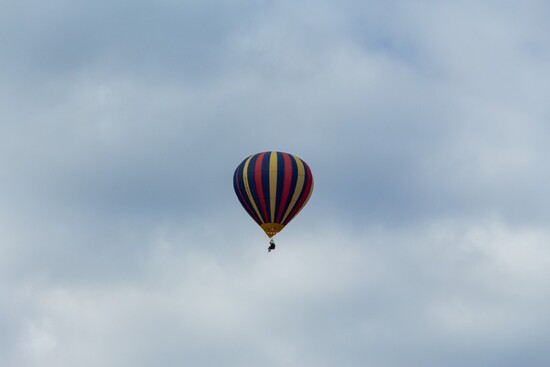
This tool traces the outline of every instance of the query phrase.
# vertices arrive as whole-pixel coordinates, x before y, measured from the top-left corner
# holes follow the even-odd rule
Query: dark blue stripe
[[[306,196],[310,193],[305,191],[307,190],[308,184],[312,178],[306,166],[303,161],[299,160],[304,164],[304,182],[300,194],[299,194],[294,207],[289,215],[286,219],[284,225],[288,224],[296,215],[301,209],[305,204],[306,203],[300,203],[304,196]]]
[[[261,222],[254,210],[252,204],[249,199],[245,189],[243,172],[246,159],[236,168],[235,175],[237,180],[234,179],[234,186],[236,194],[243,207],[252,218],[259,224],[261,224]],[[248,207],[251,209],[246,209],[248,204]],[[238,194],[240,189],[240,195]]]

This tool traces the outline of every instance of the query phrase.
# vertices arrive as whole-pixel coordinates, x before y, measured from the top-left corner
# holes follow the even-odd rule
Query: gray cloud
[[[197,3],[73,2],[57,1],[47,4],[0,4],[0,214],[0,291],[10,296],[0,301],[0,357],[8,366],[131,365],[213,365],[320,366],[347,365],[544,366],[549,358],[541,341],[548,339],[549,330],[541,321],[548,317],[548,200],[545,193],[549,177],[546,161],[548,58],[547,5],[531,1],[520,8],[495,2],[392,3],[343,1]],[[293,152],[310,163],[317,183],[309,206],[278,237],[278,251],[264,258],[265,240],[234,197],[231,180],[235,166],[249,154],[271,149]]]

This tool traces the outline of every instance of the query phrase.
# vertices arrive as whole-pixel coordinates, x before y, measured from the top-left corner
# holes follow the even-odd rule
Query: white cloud
[[[260,234],[254,238],[237,235],[230,236],[229,249],[213,252],[207,249],[208,242],[221,240],[219,232],[189,230],[181,233],[160,229],[141,265],[132,277],[91,280],[86,283],[35,282],[12,288],[18,302],[28,308],[21,324],[12,366],[30,366],[40,361],[42,365],[68,366],[79,362],[85,365],[147,365],[157,360],[170,365],[185,363],[204,365],[224,362],[230,365],[255,364],[280,365],[331,365],[345,360],[352,365],[370,364],[397,367],[403,362],[390,351],[400,348],[414,366],[443,359],[467,360],[468,354],[453,355],[453,349],[467,348],[471,341],[479,345],[473,350],[491,363],[527,353],[525,345],[548,331],[538,321],[545,316],[549,294],[545,290],[550,254],[544,246],[548,239],[548,233],[530,229],[512,229],[497,220],[471,225],[459,225],[448,222],[405,230],[368,228],[363,231],[341,231],[333,226],[317,226],[313,234],[306,228],[293,230],[292,236],[281,236],[277,250],[268,256]],[[437,354],[429,355],[433,344],[442,348]],[[526,343],[514,346],[513,341],[519,337]],[[537,362],[548,357],[541,353]]]

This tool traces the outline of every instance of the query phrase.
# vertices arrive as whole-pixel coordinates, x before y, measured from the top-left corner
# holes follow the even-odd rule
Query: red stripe
[[[292,180],[292,167],[289,154],[282,153],[283,157],[283,162],[284,166],[283,171],[283,189],[280,202],[279,200],[279,209],[277,217],[276,223],[280,223],[283,215],[287,207],[286,204],[288,197]]]
[[[305,201],[308,197],[312,189],[312,185],[313,181],[311,172],[309,168],[306,163],[302,161],[306,170],[305,174],[307,179],[306,187],[303,189],[301,194],[295,206],[287,218],[286,217],[285,223],[280,223],[284,225],[289,223],[296,215],[302,208],[305,204]]]
[[[265,153],[260,153],[256,161],[255,166],[254,173],[256,186],[256,190],[260,204],[264,217],[264,222],[269,222],[265,201],[263,190],[262,175],[262,164]]]

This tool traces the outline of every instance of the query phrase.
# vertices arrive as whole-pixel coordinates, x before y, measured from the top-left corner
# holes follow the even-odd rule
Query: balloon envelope
[[[302,159],[287,153],[272,151],[252,155],[245,159],[236,169],[233,178],[235,192],[243,207],[265,232],[268,237],[272,237],[283,229],[298,213],[304,207],[311,195],[313,188],[313,177],[309,167]]]

